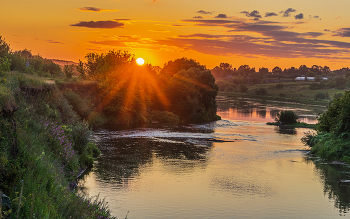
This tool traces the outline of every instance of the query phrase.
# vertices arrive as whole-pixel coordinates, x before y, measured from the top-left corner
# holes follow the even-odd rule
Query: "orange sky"
[[[165,62],[177,58],[186,57],[195,59],[209,68],[214,67],[222,62],[227,62],[237,68],[241,65],[246,64],[256,68],[265,67],[272,68],[276,66],[283,68],[305,64],[310,67],[314,64],[322,66],[326,65],[334,69],[349,66],[350,50],[350,16],[348,12],[350,5],[350,0],[252,0],[248,1],[228,0],[207,1],[203,0],[76,0],[62,0],[58,1],[38,0],[27,1],[23,0],[2,1],[0,11],[0,33],[10,45],[13,50],[28,49],[34,54],[39,54],[44,57],[76,61],[83,60],[85,55],[89,52],[106,52],[113,49],[118,50],[126,50],[144,59],[149,64],[162,66]]]

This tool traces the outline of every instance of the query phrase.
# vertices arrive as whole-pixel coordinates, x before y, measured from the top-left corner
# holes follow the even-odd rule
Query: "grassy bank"
[[[244,92],[240,91],[237,85],[233,91],[225,92],[222,88],[219,92],[219,95],[243,97],[260,99],[265,100],[271,100],[302,103],[327,106],[331,99],[332,99],[345,91],[345,89],[328,88],[313,90],[309,88],[319,82],[314,82],[296,81],[298,82],[276,83],[245,85],[248,89]],[[318,97],[317,95],[321,94],[322,93],[325,95]],[[258,92],[264,90],[267,92]],[[217,82],[220,84],[220,81]]]
[[[99,152],[95,145],[90,142],[91,131],[87,123],[76,112],[65,96],[50,79],[13,72],[1,73],[0,90],[0,127],[0,189],[9,199],[3,199],[2,214],[4,218],[28,218],[112,218],[105,202],[95,198],[82,197],[74,192],[75,180],[81,171],[93,164],[94,157],[98,156]]]

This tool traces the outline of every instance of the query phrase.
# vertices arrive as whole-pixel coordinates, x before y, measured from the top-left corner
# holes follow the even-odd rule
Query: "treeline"
[[[294,78],[302,76],[311,77],[316,77],[316,80],[322,80],[322,77],[326,76],[331,77],[341,76],[345,75],[349,76],[350,72],[349,68],[344,68],[337,70],[333,71],[332,72],[328,66],[324,66],[314,65],[310,67],[306,66],[307,65],[302,65],[298,67],[292,67],[283,69],[277,66],[272,69],[270,72],[268,68],[263,67],[258,69],[253,68],[248,65],[242,65],[238,68],[233,68],[231,64],[225,63],[220,63],[220,65],[212,69],[212,73],[215,78],[227,78],[240,76],[244,76],[252,78],[252,79],[257,78],[273,77],[274,78]]]
[[[206,67],[191,59],[183,58],[170,61],[159,71],[159,68],[148,64],[141,66],[137,65],[135,59],[134,55],[124,51],[110,51],[106,53],[99,54],[95,53],[90,53],[86,55],[86,62],[79,61],[78,71],[86,78],[89,78],[97,82],[98,86],[97,92],[99,97],[94,104],[95,106],[94,111],[102,114],[106,116],[108,121],[116,123],[120,122],[124,123],[137,122],[150,122],[154,121],[165,122],[176,119],[182,122],[205,122],[217,120],[216,109],[216,97],[218,90],[215,80],[210,71]]]

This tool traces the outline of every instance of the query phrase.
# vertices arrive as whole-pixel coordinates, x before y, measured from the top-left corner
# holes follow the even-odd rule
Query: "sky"
[[[223,62],[228,63],[237,68],[246,64],[257,69],[262,67],[273,68],[277,66],[284,68],[316,65],[329,66],[332,70],[350,66],[350,29],[349,0],[219,0],[212,1],[206,0],[64,0],[57,1],[44,0],[0,0],[0,34],[13,50],[27,49],[45,58],[75,61],[84,60],[85,55],[90,52],[103,53],[113,50],[124,50],[143,58],[146,63],[162,67],[168,61],[183,57],[192,58],[209,68],[213,68]]]

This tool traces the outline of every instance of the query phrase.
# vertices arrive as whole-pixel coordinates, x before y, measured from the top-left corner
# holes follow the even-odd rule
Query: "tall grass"
[[[80,196],[71,190],[74,186],[70,187],[81,170],[87,166],[91,166],[94,158],[100,153],[97,147],[89,142],[91,132],[86,122],[81,121],[80,117],[75,112],[73,108],[54,84],[50,84],[39,78],[18,73],[9,73],[5,75],[6,83],[0,83],[0,103],[10,102],[18,106],[18,111],[13,114],[14,118],[0,117],[0,188],[11,200],[11,209],[3,209],[2,215],[6,218],[16,218],[17,212],[21,218],[115,218],[110,215],[107,204],[98,197],[89,198]],[[11,155],[11,146],[16,136],[18,140],[18,155],[15,159]],[[12,118],[17,122],[17,132],[13,130]],[[20,198],[20,190],[23,181],[23,194]],[[21,197],[21,204],[18,213],[17,209]]]

